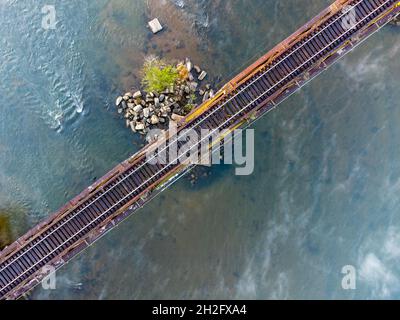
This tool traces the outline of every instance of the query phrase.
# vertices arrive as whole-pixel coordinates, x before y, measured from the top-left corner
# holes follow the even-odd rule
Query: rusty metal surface
[[[243,114],[236,117],[228,128],[234,128],[248,125],[257,118],[274,108],[281,102],[348,52],[399,13],[400,8],[399,1],[389,1],[391,5],[374,19],[344,40],[337,46],[315,62],[305,71],[286,83],[278,90]],[[342,10],[344,6],[360,2],[348,0],[338,0],[305,25],[258,60],[230,81],[217,93],[216,97],[199,106],[181,121],[179,130],[189,127],[205,114],[228,99],[250,81],[285,56],[289,54],[292,48],[320,29],[322,25]],[[61,221],[91,198],[98,192],[101,192],[131,170],[135,169],[143,160],[148,149],[155,146],[151,145],[141,150],[130,158],[120,164],[81,193],[44,221],[35,227],[1,252],[0,257],[0,266],[11,263],[34,243],[42,238],[48,230]],[[77,241],[67,247],[55,257],[46,264],[59,268],[76,255],[149,201],[191,167],[177,165],[148,186],[144,191],[138,194]],[[9,290],[4,289],[0,281],[0,297],[10,299],[18,298],[40,282],[43,277],[40,268]],[[384,0],[380,0],[381,3],[388,3]],[[5,279],[12,277],[4,275]],[[0,277],[2,272],[0,267]]]

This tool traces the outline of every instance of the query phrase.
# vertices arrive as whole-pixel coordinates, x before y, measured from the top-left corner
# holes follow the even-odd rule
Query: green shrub
[[[189,104],[195,104],[197,98],[195,94],[191,93],[193,94],[190,94],[189,99]]]
[[[175,84],[179,77],[179,74],[176,68],[172,65],[167,64],[163,61],[155,57],[148,57],[145,62],[142,71],[143,75],[142,84],[147,92],[155,92],[159,93],[165,90]]]

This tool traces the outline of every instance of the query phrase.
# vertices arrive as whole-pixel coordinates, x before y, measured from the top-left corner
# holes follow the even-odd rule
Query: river
[[[233,166],[213,166],[208,178],[203,178],[194,186],[183,178],[141,210],[57,272],[57,290],[45,290],[39,286],[32,292],[31,299],[203,299],[258,298],[309,299],[400,298],[400,214],[400,116],[398,83],[400,79],[400,30],[392,25],[386,27],[255,124],[255,172],[249,176],[235,176]],[[179,59],[189,56],[215,77],[227,80],[329,5],[330,0],[164,0],[134,1],[123,0],[69,1],[53,0],[57,21],[54,29],[42,29],[44,0],[0,0],[0,137],[0,210],[9,218],[14,239],[52,213],[95,180],[139,149],[140,139],[127,130],[113,107],[116,95],[139,86],[139,71],[146,54],[156,54],[168,59]],[[352,265],[357,273],[356,290],[342,289],[342,267]],[[157,16],[167,29],[154,37],[146,27],[147,21]]]

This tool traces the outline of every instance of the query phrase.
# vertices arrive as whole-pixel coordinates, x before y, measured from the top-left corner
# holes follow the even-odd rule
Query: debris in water
[[[163,30],[163,28],[161,24],[158,19],[159,18],[156,18],[147,23],[154,34],[155,34]]]

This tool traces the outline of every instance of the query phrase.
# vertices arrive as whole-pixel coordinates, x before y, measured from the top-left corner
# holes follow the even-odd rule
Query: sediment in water
[[[13,231],[12,233],[11,223],[8,214],[1,211],[0,212],[0,250],[4,249],[7,246],[13,241]]]

